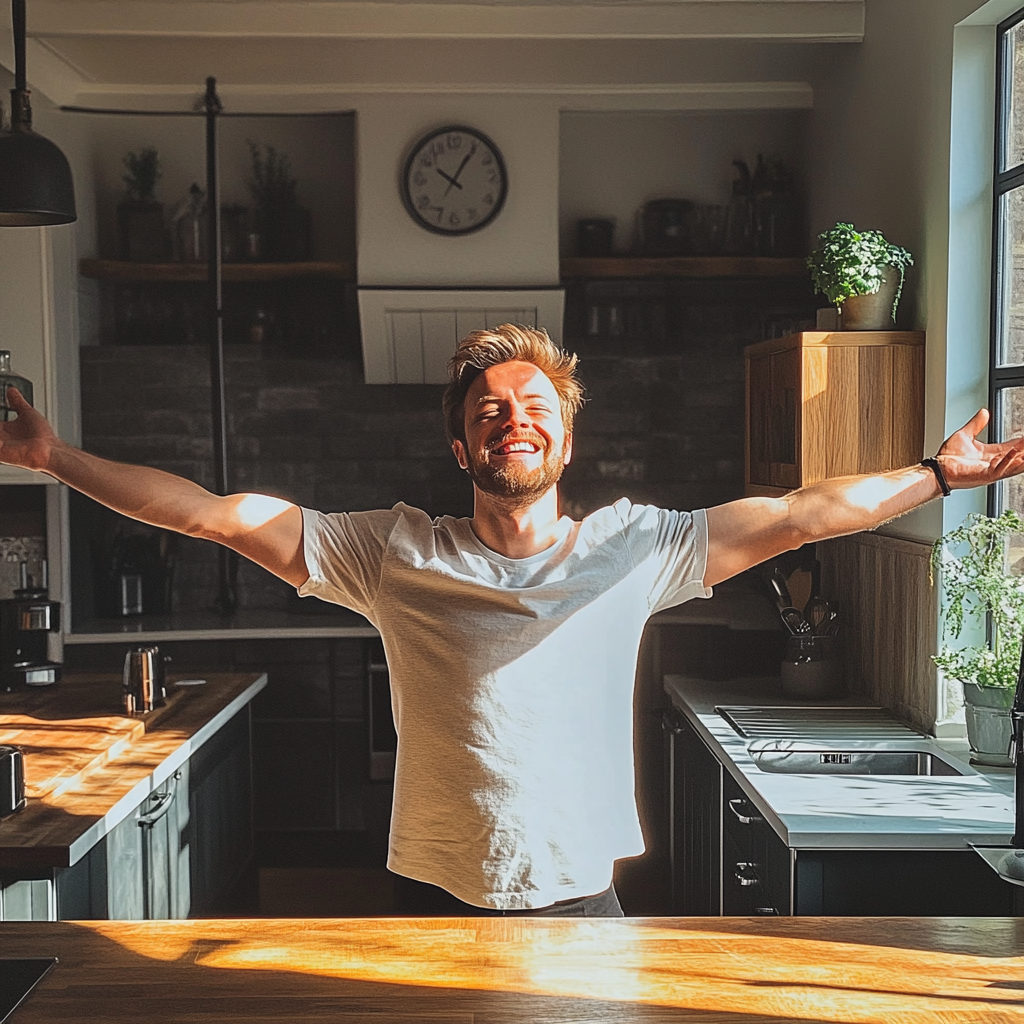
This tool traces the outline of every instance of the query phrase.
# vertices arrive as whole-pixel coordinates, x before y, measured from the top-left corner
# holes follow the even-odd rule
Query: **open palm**
[[[1024,472],[1024,437],[998,443],[985,443],[978,440],[978,435],[987,427],[990,417],[988,410],[980,409],[971,420],[947,439],[939,450],[942,469],[950,486],[954,488],[964,488],[987,485],[999,480]]]

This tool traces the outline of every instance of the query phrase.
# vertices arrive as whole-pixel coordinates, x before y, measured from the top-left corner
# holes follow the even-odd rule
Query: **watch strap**
[[[936,457],[930,457],[922,460],[920,464],[930,469],[934,474],[942,492],[943,497],[947,496],[951,493],[951,489],[946,479],[940,464]]]

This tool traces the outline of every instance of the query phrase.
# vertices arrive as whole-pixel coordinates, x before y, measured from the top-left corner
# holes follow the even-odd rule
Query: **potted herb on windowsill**
[[[817,236],[819,244],[807,260],[814,285],[841,312],[843,330],[883,330],[893,326],[904,283],[906,269],[914,264],[911,252],[888,242],[878,230],[857,231],[852,224],[841,222]]]
[[[159,262],[166,257],[168,249],[162,204],[155,199],[155,186],[161,175],[157,151],[152,147],[145,147],[138,152],[130,152],[122,159],[127,172],[122,179],[125,186],[125,197],[117,208],[119,258],[126,260],[145,262]]]
[[[947,677],[958,679],[963,686],[968,737],[973,759],[980,764],[1010,766],[1008,754],[1011,732],[1009,713],[1017,681],[1024,624],[1024,578],[1010,573],[1007,561],[1008,538],[1024,532],[1024,519],[1009,509],[996,518],[974,513],[968,515],[960,526],[935,542],[932,553],[932,571],[941,573],[944,593],[943,644],[934,661]],[[959,638],[966,619],[988,628],[992,646],[953,646],[947,641]]]

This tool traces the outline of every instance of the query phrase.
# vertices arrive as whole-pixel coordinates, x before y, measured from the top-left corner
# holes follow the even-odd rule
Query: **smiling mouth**
[[[519,453],[525,453],[532,454],[540,452],[540,446],[531,441],[518,440],[516,441],[507,441],[499,444],[490,450],[490,455],[495,456],[506,456]]]

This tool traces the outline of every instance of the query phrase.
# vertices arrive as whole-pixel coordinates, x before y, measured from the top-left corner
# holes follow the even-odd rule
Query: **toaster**
[[[0,818],[22,809],[26,802],[25,791],[24,758],[22,750],[18,747],[7,745],[0,745]]]

